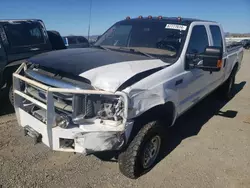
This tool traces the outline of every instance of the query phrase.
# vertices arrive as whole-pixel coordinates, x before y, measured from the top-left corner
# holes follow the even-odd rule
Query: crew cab
[[[34,19],[30,19],[28,20],[0,20],[0,88],[8,88],[9,92],[10,101],[13,102],[12,87],[12,74],[20,65],[24,60],[29,58],[40,53],[50,51],[54,49],[53,45],[55,42],[49,39],[54,39],[59,37],[52,36],[50,35],[51,31],[47,31],[42,20]],[[64,49],[66,47],[63,45]],[[61,41],[63,42],[60,36]]]
[[[218,90],[220,97],[227,100],[233,97],[233,89],[236,74],[240,67],[243,56],[243,50],[241,46],[226,46],[223,31],[221,25],[215,22],[177,17],[172,18],[158,17],[140,17],[133,19],[129,17],[116,23],[101,36],[92,48],[62,50],[40,54],[24,62],[13,75],[16,114],[19,125],[23,127],[26,135],[33,137],[35,143],[42,142],[53,150],[91,154],[95,152],[114,150],[119,152],[118,160],[120,171],[129,178],[137,178],[144,172],[152,168],[159,155],[163,140],[166,134],[167,128],[174,125],[177,118],[213,91]]]

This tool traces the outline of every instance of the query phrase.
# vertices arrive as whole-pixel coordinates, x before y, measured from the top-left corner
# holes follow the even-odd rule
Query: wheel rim
[[[145,169],[150,167],[155,161],[158,155],[160,148],[161,144],[161,140],[160,136],[156,135],[157,136],[152,137],[145,145],[143,152],[142,161],[142,165],[144,169],[145,167]]]
[[[14,95],[13,88],[12,85],[9,89],[9,99],[11,104],[14,105]]]

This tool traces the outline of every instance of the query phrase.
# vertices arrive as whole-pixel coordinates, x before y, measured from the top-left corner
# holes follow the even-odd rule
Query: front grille
[[[63,100],[62,94],[59,96],[56,95],[56,93],[52,96],[54,96],[54,103],[55,107],[59,109],[67,112],[71,112],[73,111],[72,106],[72,94],[71,97],[70,99],[68,95],[65,100],[64,98]],[[42,102],[46,103],[46,95],[45,91],[42,90],[34,87],[30,85],[27,85],[26,88],[26,93],[33,97],[34,98]]]
[[[72,79],[60,77],[60,76],[42,69],[35,68],[31,68],[25,71],[25,76],[34,80],[42,83],[47,85],[48,86],[59,88],[73,89],[77,89],[81,86],[81,89],[92,89],[94,88],[90,85],[86,83],[72,80]],[[71,94],[63,93],[55,93],[53,94],[55,106],[58,110],[60,110],[68,112],[73,112],[72,102],[73,100],[73,95]],[[34,98],[42,102],[46,103],[46,92],[37,87],[30,85],[26,85],[26,92]],[[79,87],[75,85],[78,83]]]

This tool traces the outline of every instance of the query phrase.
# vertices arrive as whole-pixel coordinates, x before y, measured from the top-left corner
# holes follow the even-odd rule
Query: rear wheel
[[[158,157],[159,157],[160,150],[163,143],[163,134],[162,128],[157,121],[153,121],[153,122],[148,123],[141,128],[141,129],[131,142],[128,147],[124,152],[120,154],[118,158],[119,166],[120,171],[127,177],[133,179],[135,179],[145,172],[146,172],[152,168],[156,162]]]
[[[224,100],[229,100],[233,98],[234,96],[234,92],[235,76],[235,71],[233,71],[228,79],[219,89],[220,98]]]

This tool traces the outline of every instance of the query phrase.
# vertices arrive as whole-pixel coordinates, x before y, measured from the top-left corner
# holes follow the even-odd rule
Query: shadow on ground
[[[228,110],[224,112],[220,110],[230,101],[221,101],[216,98],[218,98],[216,93],[213,93],[207,97],[199,103],[178,119],[174,126],[169,129],[167,138],[165,143],[163,144],[164,146],[162,153],[159,158],[158,163],[174,150],[184,139],[197,135],[200,131],[203,125],[210,119],[215,115],[222,116],[226,118],[235,118],[238,112],[233,110]],[[102,160],[112,162],[116,162],[117,160],[113,158],[118,153],[105,152],[100,153],[96,153],[95,156]],[[235,85],[234,94],[237,95],[244,87],[246,83],[245,81]]]
[[[163,159],[177,147],[184,139],[197,135],[200,131],[203,125],[207,122],[214,116],[222,116],[226,118],[235,118],[238,112],[233,110],[228,110],[224,112],[220,110],[230,101],[221,101],[217,99],[217,93],[213,93],[206,98],[182,116],[176,121],[175,126],[171,127],[169,130],[167,139],[161,156],[158,162],[159,162]],[[236,95],[242,90],[246,83],[245,81],[242,82],[238,84],[235,84],[234,94]]]

